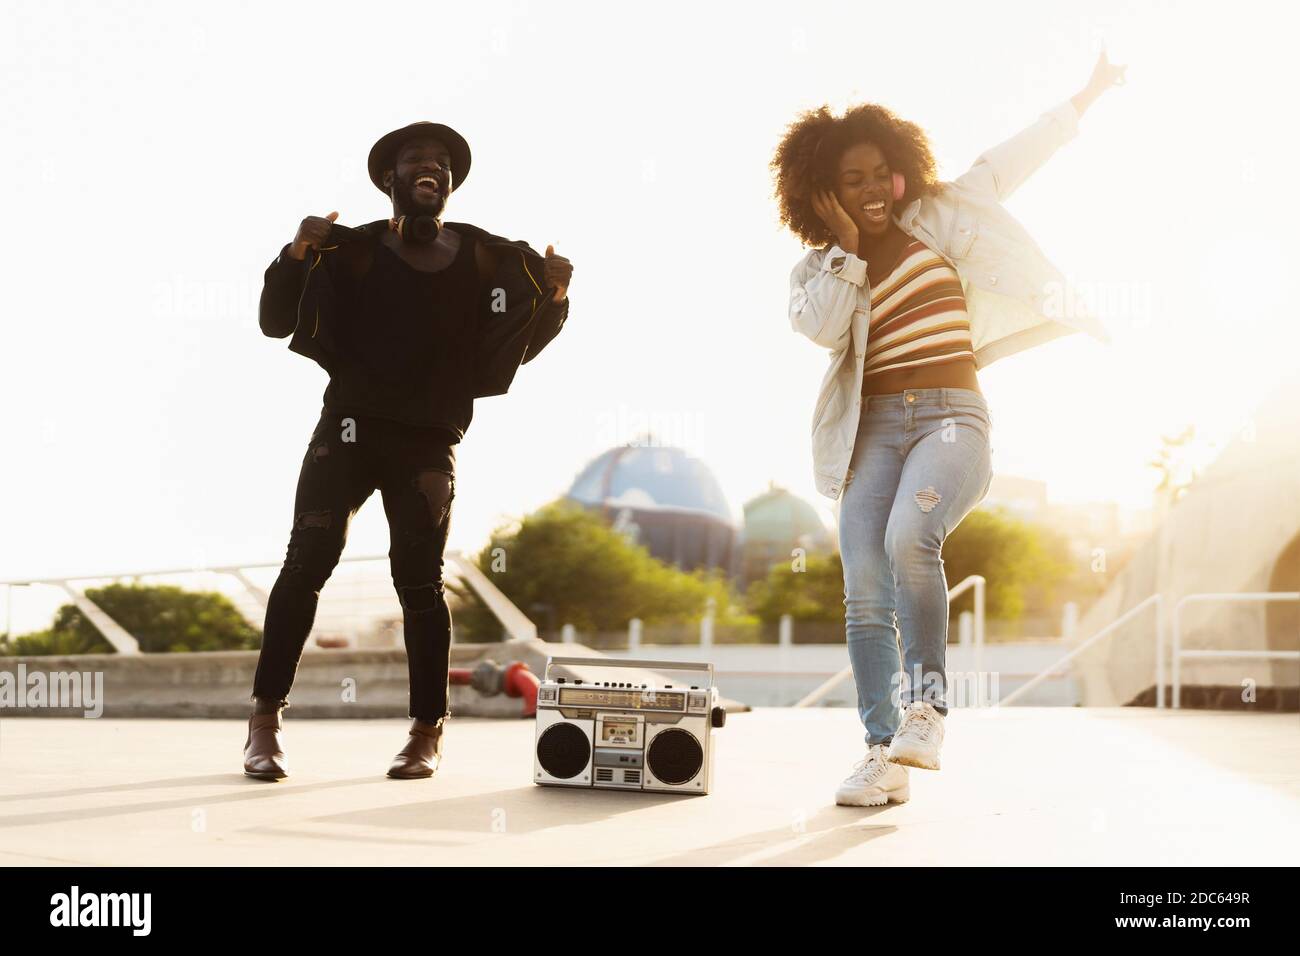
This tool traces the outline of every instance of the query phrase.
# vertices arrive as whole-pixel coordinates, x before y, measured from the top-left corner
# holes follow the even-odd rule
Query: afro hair
[[[892,172],[902,173],[906,180],[906,190],[900,203],[907,203],[923,195],[932,194],[941,188],[936,176],[935,163],[926,133],[918,125],[900,118],[887,108],[876,104],[862,104],[848,109],[843,116],[836,117],[827,106],[804,112],[788,127],[770,164],[775,182],[775,194],[779,203],[780,221],[808,246],[822,246],[835,241],[832,232],[814,211],[811,198],[816,189],[833,189],[840,159],[846,148],[863,143],[872,143],[881,150]]]

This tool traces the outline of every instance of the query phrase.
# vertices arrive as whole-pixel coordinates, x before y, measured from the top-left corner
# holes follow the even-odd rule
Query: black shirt
[[[374,242],[374,253],[362,275],[334,275],[342,306],[336,333],[337,350],[324,400],[326,409],[336,413],[378,417],[407,424],[444,429],[458,442],[470,424],[473,408],[471,381],[474,329],[480,290],[473,239],[464,235],[452,264],[434,273],[418,270],[381,242]]]

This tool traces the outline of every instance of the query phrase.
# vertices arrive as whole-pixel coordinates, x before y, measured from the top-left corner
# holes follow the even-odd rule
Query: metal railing
[[[1172,623],[1173,641],[1172,654],[1167,653],[1164,602],[1161,594],[1152,594],[1000,701],[998,707],[1011,704],[1097,642],[1128,621],[1149,604],[1156,604],[1156,708],[1165,708],[1166,658],[1170,658],[1172,677],[1172,706],[1176,709],[1181,707],[1181,668],[1183,659],[1227,659],[1300,660],[1300,651],[1209,649],[1186,650],[1182,646],[1182,610],[1188,604],[1215,601],[1263,602],[1274,601],[1300,601],[1300,592],[1204,592],[1184,596],[1175,604]]]
[[[1180,709],[1181,681],[1181,665],[1183,659],[1271,659],[1300,661],[1300,651],[1234,650],[1206,649],[1184,650],[1182,646],[1182,610],[1185,604],[1214,601],[1236,601],[1241,602],[1300,601],[1300,592],[1259,592],[1217,593],[1206,592],[1184,596],[1175,606],[1173,618],[1172,689],[1173,708]]]
[[[244,571],[255,568],[274,568],[279,562],[252,562],[239,565],[193,567],[106,574],[89,574],[69,577],[5,581],[10,596],[6,601],[6,616],[12,603],[12,588],[38,585],[51,586],[62,590],[120,655],[135,655],[140,653],[138,640],[88,597],[78,582],[110,581],[182,575],[213,574],[227,575],[237,580],[264,612],[270,595],[248,577]],[[452,571],[480,597],[500,622],[511,638],[537,639],[536,625],[467,558],[459,551],[446,552],[445,559]],[[338,564],[388,561],[387,554],[342,558]]]
[[[1156,593],[1145,598],[1114,621],[1094,634],[1030,680],[998,701],[996,706],[1006,706],[1015,702],[1101,639],[1120,627],[1152,603],[1156,608],[1156,632],[1157,708],[1164,708],[1164,649],[1163,644],[1164,622],[1164,604],[1162,595]]]
[[[973,650],[976,674],[982,673],[983,656],[985,635],[985,593],[986,579],[980,575],[970,575],[948,590],[948,600],[949,604],[966,591],[974,588],[974,619]],[[810,707],[820,702],[845,680],[852,676],[852,668],[851,663],[794,704],[795,707]]]

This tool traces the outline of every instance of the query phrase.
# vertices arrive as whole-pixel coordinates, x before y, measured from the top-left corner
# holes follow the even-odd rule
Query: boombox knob
[[[715,728],[720,728],[725,725],[727,713],[724,707],[720,706],[714,706],[711,712],[711,725]]]

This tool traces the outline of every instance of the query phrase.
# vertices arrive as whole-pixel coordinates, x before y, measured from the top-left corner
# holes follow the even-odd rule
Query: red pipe
[[[498,693],[503,693],[510,697],[521,697],[523,705],[521,716],[528,717],[535,716],[537,691],[540,682],[523,661],[515,661],[503,668],[495,664],[486,669],[481,663],[478,669],[452,668],[448,670],[449,684],[454,685],[473,686],[487,696],[494,696]],[[489,682],[495,685],[492,689],[486,689],[483,685],[486,675],[480,673],[477,682],[475,673],[485,669],[492,678],[500,678]]]
[[[528,717],[535,716],[537,708],[537,693],[540,683],[539,678],[531,672],[526,663],[518,660],[507,666],[504,678],[504,690],[507,695],[524,699],[522,716]]]

